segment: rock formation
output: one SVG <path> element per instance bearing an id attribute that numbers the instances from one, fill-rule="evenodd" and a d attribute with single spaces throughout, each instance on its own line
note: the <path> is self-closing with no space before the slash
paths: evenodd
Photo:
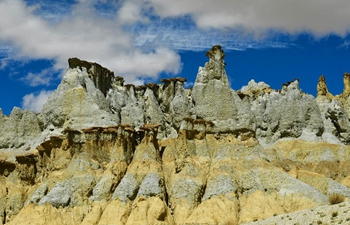
<path id="1" fill-rule="evenodd" d="M 325 96 L 327 99 L 327 100 L 331 101 L 334 97 L 328 90 L 326 83 L 326 81 L 324 75 L 321 75 L 318 81 L 317 88 L 317 97 Z"/>
<path id="2" fill-rule="evenodd" d="M 350 128 L 348 98 L 350 91 L 349 74 L 344 75 L 344 92 L 336 97 L 328 92 L 324 76 L 320 76 L 316 98 L 299 90 L 299 79 L 282 84 L 281 90 L 273 90 L 267 83 L 251 81 L 240 91 L 231 90 L 225 70 L 224 52 L 220 46 L 215 46 L 206 53 L 210 61 L 200 68 L 193 89 L 184 89 L 185 78 L 172 78 L 160 80 L 164 84 L 148 84 L 140 86 L 125 84 L 123 77 L 115 77 L 113 73 L 100 65 L 75 58 L 69 59 L 69 67 L 61 83 L 38 115 L 31 111 L 15 108 L 8 117 L 0 113 L 0 224 L 219 224 L 237 224 L 264 219 L 278 215 L 330 204 L 328 197 L 337 194 L 346 199 L 350 197 Z"/>

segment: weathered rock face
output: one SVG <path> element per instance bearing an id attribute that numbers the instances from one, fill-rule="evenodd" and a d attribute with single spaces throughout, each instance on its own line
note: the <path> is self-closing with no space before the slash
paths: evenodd
<path id="1" fill-rule="evenodd" d="M 328 90 L 326 83 L 326 81 L 324 75 L 321 75 L 318 81 L 317 88 L 317 97 L 325 96 L 327 99 L 327 100 L 331 101 L 334 97 Z"/>
<path id="2" fill-rule="evenodd" d="M 30 111 L 15 108 L 9 117 L 0 113 L 0 224 L 236 224 L 263 219 L 277 215 L 329 204 L 328 197 L 336 193 L 349 199 L 350 155 L 350 127 L 347 104 L 349 76 L 344 74 L 344 93 L 336 97 L 329 93 L 323 75 L 319 80 L 317 98 L 300 91 L 298 79 L 283 85 L 281 90 L 273 90 L 266 83 L 252 81 L 240 91 L 231 90 L 225 70 L 224 53 L 220 46 L 215 46 L 206 53 L 210 61 L 200 68 L 193 89 L 184 89 L 185 78 L 162 79 L 163 84 L 148 84 L 141 86 L 125 84 L 123 77 L 115 77 L 112 72 L 96 63 L 92 63 L 73 58 L 69 60 L 69 67 L 61 83 L 37 116 Z"/>
<path id="3" fill-rule="evenodd" d="M 39 118 L 42 122 L 45 129 L 51 125 L 55 127 L 61 127 L 82 128 L 96 125 L 101 126 L 115 125 L 118 124 L 114 121 L 114 117 L 110 112 L 108 103 L 100 89 L 97 89 L 94 83 L 90 78 L 86 68 L 84 66 L 81 71 L 79 67 L 73 69 L 69 68 L 60 85 L 44 106 L 39 116 Z"/>
<path id="4" fill-rule="evenodd" d="M 96 63 L 92 63 L 78 59 L 79 58 L 71 58 L 69 59 L 68 60 L 69 68 L 78 68 L 82 70 L 84 68 L 87 70 L 89 78 L 92 80 L 96 88 L 99 89 L 106 97 L 106 95 L 108 91 L 111 87 L 111 82 L 114 77 L 114 73 L 106 68 L 105 68 L 100 65 Z"/>
<path id="5" fill-rule="evenodd" d="M 39 135 L 42 131 L 39 121 L 37 117 L 33 111 L 24 110 L 23 112 L 20 108 L 15 107 L 12 111 L 9 117 L 4 116 L 1 110 L 0 113 L 0 148 L 18 148 L 22 146 L 29 141 Z"/>
<path id="6" fill-rule="evenodd" d="M 318 94 L 316 100 L 318 104 L 321 111 L 322 119 L 324 123 L 324 130 L 323 139 L 333 143 L 339 143 L 339 141 L 346 144 L 350 144 L 350 128 L 349 119 L 350 113 L 349 108 L 350 104 L 349 100 L 350 86 L 350 76 L 348 73 L 344 73 L 343 77 L 344 85 L 344 90 L 340 95 L 334 96 L 328 92 L 324 76 L 320 76 L 319 82 L 317 86 Z"/>
<path id="7" fill-rule="evenodd" d="M 252 99 L 251 102 L 251 109 L 254 115 L 256 126 L 256 135 L 262 144 L 274 142 L 282 138 L 291 137 L 296 138 L 301 137 L 304 132 L 312 135 L 315 137 L 320 137 L 323 132 L 323 122 L 321 116 L 321 114 L 316 101 L 312 96 L 301 92 L 299 89 L 298 79 L 296 81 L 285 84 L 280 92 L 274 91 L 262 93 L 256 97 L 243 97 Z"/>
<path id="8" fill-rule="evenodd" d="M 194 117 L 212 121 L 216 124 L 213 127 L 213 132 L 233 132 L 238 135 L 241 133 L 254 133 L 254 124 L 252 121 L 252 113 L 248 103 L 240 99 L 236 92 L 230 88 L 225 70 L 224 54 L 220 46 L 215 46 L 207 52 L 207 56 L 210 58 L 209 61 L 204 68 L 200 67 L 194 87 L 191 95 L 194 107 L 193 106 L 192 113 Z"/>

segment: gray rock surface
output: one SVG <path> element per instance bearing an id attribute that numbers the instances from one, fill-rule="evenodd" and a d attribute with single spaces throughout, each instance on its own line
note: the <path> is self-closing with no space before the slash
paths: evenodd
<path id="1" fill-rule="evenodd" d="M 202 201 L 209 199 L 212 197 L 217 197 L 220 195 L 222 195 L 234 193 L 237 191 L 237 186 L 234 182 L 229 176 L 222 174 L 216 177 L 215 177 L 207 182 L 205 193 L 202 199 Z"/>
<path id="2" fill-rule="evenodd" d="M 314 98 L 310 95 L 302 93 L 299 89 L 297 80 L 288 84 L 284 85 L 280 93 L 275 91 L 270 92 L 258 97 L 255 101 L 252 101 L 252 109 L 257 126 L 256 135 L 261 143 L 269 143 L 274 142 L 282 138 L 290 137 L 297 138 L 301 136 L 304 130 L 312 133 L 318 136 L 322 136 L 324 129 L 320 111 Z"/>
<path id="3" fill-rule="evenodd" d="M 113 194 L 112 199 L 118 199 L 123 202 L 127 202 L 128 199 L 132 200 L 136 197 L 138 188 L 139 188 L 138 183 L 133 174 L 129 173 L 127 173 L 123 178 L 115 190 Z"/>
<path id="4" fill-rule="evenodd" d="M 30 204 L 31 203 L 39 203 L 40 200 L 47 194 L 48 188 L 47 184 L 45 183 L 41 185 L 31 196 L 25 204 L 26 205 Z"/>
<path id="5" fill-rule="evenodd" d="M 127 93 L 126 106 L 121 109 L 121 123 L 124 124 L 129 124 L 138 127 L 142 126 L 145 122 L 145 116 L 144 112 L 145 108 L 145 102 L 143 98 L 144 90 L 140 89 L 136 89 L 133 85 L 128 87 Z"/>
<path id="6" fill-rule="evenodd" d="M 139 190 L 137 196 L 138 197 L 142 196 L 147 197 L 157 196 L 163 193 L 163 183 L 162 179 L 158 174 L 154 173 L 148 173 L 142 182 Z"/>
<path id="7" fill-rule="evenodd" d="M 93 63 L 78 59 L 79 58 L 71 58 L 69 59 L 68 60 L 69 68 L 78 68 L 82 70 L 83 70 L 84 67 L 88 72 L 89 79 L 90 78 L 93 82 L 95 87 L 101 91 L 106 97 L 107 93 L 111 87 L 112 81 L 114 78 L 114 72 L 111 71 L 106 68 L 103 67 L 97 63 Z"/>
<path id="8" fill-rule="evenodd" d="M 202 195 L 204 184 L 198 180 L 197 179 L 193 179 L 186 177 L 180 177 L 180 178 L 176 180 L 170 189 L 171 191 L 171 195 L 175 201 L 181 202 L 185 201 L 188 205 L 189 206 L 196 205 L 198 200 Z"/>
<path id="9" fill-rule="evenodd" d="M 206 63 L 204 67 L 200 67 L 197 76 L 191 95 L 194 107 L 192 111 L 192 114 L 199 118 L 213 121 L 215 124 L 213 132 L 236 132 L 245 130 L 254 132 L 254 123 L 251 117 L 251 111 L 246 103 L 241 101 L 237 93 L 230 88 L 227 76 L 225 70 L 224 54 L 220 46 L 215 46 L 207 52 L 207 56 L 209 56 L 209 62 Z"/>
<path id="10" fill-rule="evenodd" d="M 3 115 L 2 110 L 0 113 L 0 148 L 18 148 L 29 142 L 41 134 L 42 130 L 40 126 L 40 123 L 36 115 L 33 111 L 26 110 L 22 110 L 18 107 L 14 107 L 9 117 Z"/>
<path id="11" fill-rule="evenodd" d="M 324 118 L 327 122 L 327 129 L 328 133 L 331 133 L 337 137 L 344 143 L 349 144 L 350 142 L 350 122 L 348 117 L 343 108 L 341 107 L 339 102 L 335 100 L 334 100 L 324 108 Z"/>
<path id="12" fill-rule="evenodd" d="M 265 90 L 270 89 L 270 86 L 267 84 L 263 82 L 258 82 L 257 84 L 253 78 L 252 80 L 248 82 L 248 85 L 242 87 L 240 91 L 246 94 L 250 94 L 249 93 L 253 94 L 255 92 L 263 92 Z"/>
<path id="13" fill-rule="evenodd" d="M 89 192 L 91 191 L 96 184 L 95 178 L 90 175 L 80 175 L 72 177 L 72 178 L 62 182 L 57 183 L 48 193 L 48 194 L 41 198 L 38 205 L 42 205 L 47 202 L 56 207 L 62 206 L 64 207 L 70 205 L 75 206 L 83 204 L 83 199 L 88 197 Z"/>
<path id="14" fill-rule="evenodd" d="M 115 118 L 110 112 L 108 103 L 103 93 L 98 89 L 90 78 L 86 68 L 84 66 L 82 69 L 78 68 L 68 69 L 56 91 L 49 97 L 48 102 L 44 105 L 41 113 L 40 114 L 40 120 L 42 121 L 44 128 L 48 127 L 51 124 L 57 127 L 67 127 L 76 129 L 80 129 L 93 126 L 105 126 L 116 125 Z"/>
<path id="15" fill-rule="evenodd" d="M 67 191 L 68 186 L 63 183 L 58 183 L 50 192 L 39 201 L 39 204 L 42 205 L 46 203 L 47 202 L 54 206 L 55 207 L 64 206 L 62 207 L 68 206 L 71 196 L 72 193 L 68 190 Z"/>
<path id="16" fill-rule="evenodd" d="M 98 182 L 92 191 L 92 195 L 90 198 L 90 200 L 95 201 L 101 201 L 105 199 L 108 199 L 111 190 L 114 184 L 114 181 L 112 176 L 110 175 L 105 175 L 107 176 L 103 176 Z"/>

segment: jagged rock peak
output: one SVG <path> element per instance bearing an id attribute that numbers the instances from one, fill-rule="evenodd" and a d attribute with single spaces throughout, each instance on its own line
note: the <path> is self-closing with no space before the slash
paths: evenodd
<path id="1" fill-rule="evenodd" d="M 114 80 L 114 72 L 98 64 L 98 63 L 81 60 L 77 58 L 70 58 L 68 59 L 69 67 L 73 69 L 78 67 L 81 71 L 84 68 L 86 68 L 89 77 L 94 83 L 97 89 L 98 88 L 106 97 L 106 95 L 112 84 L 112 80 Z M 123 81 L 119 79 L 117 80 L 123 83 Z"/>
<path id="2" fill-rule="evenodd" d="M 350 74 L 346 72 L 347 73 L 344 73 L 343 77 L 344 87 L 343 94 L 342 92 L 341 97 L 346 98 L 350 95 Z"/>
<path id="3" fill-rule="evenodd" d="M 237 93 L 241 98 L 247 95 L 249 96 L 253 96 L 255 95 L 257 96 L 262 95 L 266 93 L 271 93 L 272 90 L 270 86 L 264 82 L 260 82 L 256 83 L 254 79 L 253 79 L 249 81 L 248 85 L 242 87 L 241 90 L 238 90 Z"/>
<path id="4" fill-rule="evenodd" d="M 119 76 L 116 76 L 114 80 L 114 84 L 117 86 L 123 86 L 125 81 L 123 77 Z"/>
<path id="5" fill-rule="evenodd" d="M 212 60 L 219 60 L 217 61 L 221 60 L 223 61 L 225 56 L 224 51 L 223 51 L 221 46 L 220 45 L 216 45 L 211 48 L 211 49 L 206 52 L 206 56 L 210 58 Z"/>
<path id="6" fill-rule="evenodd" d="M 317 97 L 321 96 L 325 96 L 329 99 L 327 100 L 333 100 L 334 96 L 329 92 L 326 84 L 326 80 L 324 75 L 321 75 L 319 78 L 317 86 Z M 335 98 L 341 101 L 346 101 L 347 99 L 350 95 L 350 73 L 346 72 L 343 75 L 343 81 L 344 87 L 343 91 L 340 95 L 336 95 Z"/>
<path id="7" fill-rule="evenodd" d="M 317 97 L 320 96 L 326 96 L 328 100 L 332 100 L 333 98 L 333 96 L 328 90 L 326 82 L 324 75 L 321 75 L 319 78 L 317 86 Z"/>
<path id="8" fill-rule="evenodd" d="M 225 55 L 220 45 L 214 45 L 210 50 L 206 52 L 206 56 L 208 56 L 210 61 L 205 64 L 204 68 L 200 67 L 199 68 L 198 74 L 197 76 L 196 83 L 208 83 L 209 80 L 213 80 L 214 79 L 219 80 L 225 84 L 225 85 L 229 86 L 228 78 L 226 74 L 225 65 L 226 65 L 224 59 Z"/>

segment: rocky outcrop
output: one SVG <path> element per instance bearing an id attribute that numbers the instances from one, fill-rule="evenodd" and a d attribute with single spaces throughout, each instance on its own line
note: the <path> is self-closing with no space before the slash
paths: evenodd
<path id="1" fill-rule="evenodd" d="M 30 141 L 34 138 L 41 134 L 42 128 L 38 119 L 36 115 L 33 111 L 25 110 L 24 111 L 19 108 L 14 107 L 9 117 L 3 115 L 2 111 L 0 111 L 0 148 L 7 149 L 18 148 L 24 145 Z"/>
<path id="2" fill-rule="evenodd" d="M 251 81 L 239 91 L 231 90 L 225 70 L 224 53 L 220 46 L 215 46 L 206 53 L 210 60 L 199 69 L 193 89 L 184 89 L 185 78 L 171 78 L 161 80 L 162 84 L 147 84 L 140 86 L 125 84 L 123 77 L 114 77 L 113 72 L 99 65 L 74 58 L 69 59 L 69 67 L 61 83 L 38 115 L 30 111 L 15 108 L 10 116 L 0 115 L 0 222 L 4 224 L 237 224 L 254 221 L 292 212 L 330 204 L 328 198 L 336 193 L 346 198 L 350 197 L 349 181 L 350 173 L 350 128 L 347 104 L 349 75 L 344 75 L 344 93 L 336 97 L 329 93 L 323 75 L 319 80 L 317 98 L 301 91 L 297 80 L 283 84 L 280 90 L 273 90 L 267 83 Z"/>
<path id="3" fill-rule="evenodd" d="M 61 83 L 45 105 L 44 105 L 39 117 L 43 124 L 44 128 L 46 128 L 50 126 L 67 128 L 65 127 L 79 128 L 81 129 L 88 126 L 99 125 L 103 126 L 116 125 L 116 122 L 114 122 L 113 115 L 110 114 L 108 104 L 104 97 L 103 93 L 98 89 L 95 86 L 93 82 L 89 77 L 85 67 L 82 71 L 78 68 L 68 69 L 66 74 Z"/>
<path id="4" fill-rule="evenodd" d="M 324 125 L 324 130 L 323 139 L 331 143 L 339 143 L 339 141 L 348 144 L 350 140 L 349 136 L 350 128 L 349 120 L 350 112 L 348 111 L 349 107 L 349 101 L 348 99 L 350 87 L 350 83 L 349 82 L 350 76 L 348 73 L 344 73 L 343 77 L 344 85 L 344 90 L 342 94 L 333 97 L 333 95 L 328 92 L 324 76 L 320 77 L 318 85 L 318 94 L 316 100 L 318 104 L 321 111 L 322 118 Z"/>
<path id="5" fill-rule="evenodd" d="M 324 129 L 320 111 L 316 102 L 313 96 L 301 92 L 299 88 L 299 81 L 295 79 L 295 81 L 284 84 L 281 91 L 277 91 L 273 90 L 266 93 L 264 92 L 256 97 L 245 97 L 251 99 L 251 108 L 255 118 L 256 126 L 256 133 L 257 137 L 262 144 L 267 143 L 275 142 L 280 139 L 289 137 L 296 138 L 300 137 L 304 134 L 309 134 L 315 137 L 320 137 L 323 133 Z"/>
<path id="6" fill-rule="evenodd" d="M 331 101 L 334 97 L 328 90 L 326 83 L 325 76 L 323 75 L 321 75 L 318 81 L 317 88 L 317 98 L 321 98 L 321 96 L 325 96 L 327 100 Z"/>
<path id="7" fill-rule="evenodd" d="M 99 89 L 106 97 L 106 95 L 108 91 L 111 87 L 112 81 L 114 78 L 114 72 L 111 71 L 107 69 L 96 63 L 93 63 L 81 60 L 77 58 L 72 58 L 68 59 L 69 68 L 74 69 L 74 68 L 78 68 L 82 71 L 84 67 L 87 70 L 89 78 L 92 80 L 96 88 Z"/>
<path id="8" fill-rule="evenodd" d="M 252 113 L 247 102 L 241 100 L 235 91 L 230 88 L 227 76 L 225 70 L 224 54 L 220 46 L 215 46 L 206 53 L 210 61 L 205 64 L 204 68 L 200 67 L 197 76 L 191 95 L 193 103 L 192 113 L 196 119 L 197 118 L 214 121 L 215 125 L 213 128 L 213 132 L 233 132 L 239 135 L 244 133 L 246 135 L 254 135 L 254 123 L 252 120 Z"/>
<path id="9" fill-rule="evenodd" d="M 349 97 L 350 93 L 350 74 L 348 73 L 344 73 L 343 75 L 343 79 L 344 87 L 343 91 L 340 95 L 341 98 L 343 99 L 347 99 Z"/>

